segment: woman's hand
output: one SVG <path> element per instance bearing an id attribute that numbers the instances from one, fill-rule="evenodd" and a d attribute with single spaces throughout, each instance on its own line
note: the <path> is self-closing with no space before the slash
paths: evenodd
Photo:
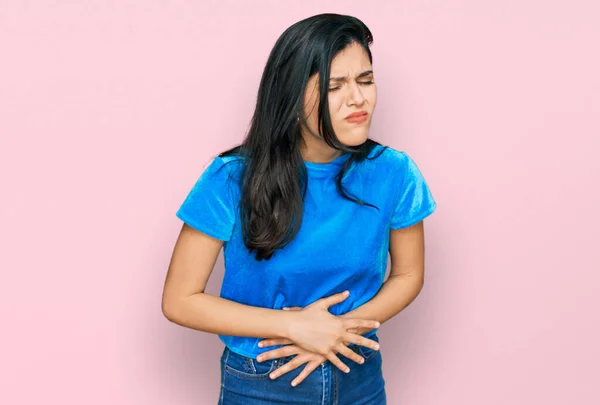
<path id="1" fill-rule="evenodd" d="M 260 348 L 279 345 L 285 345 L 294 343 L 292 340 L 284 338 L 271 338 L 262 340 L 257 344 Z M 348 332 L 361 334 L 373 329 L 369 328 L 352 328 L 347 330 Z M 285 311 L 289 310 L 293 311 L 297 311 L 302 309 L 302 307 L 284 307 L 281 309 Z M 272 353 L 272 351 L 264 353 Z M 277 358 L 276 356 L 272 358 Z"/>
<path id="2" fill-rule="evenodd" d="M 301 383 L 304 379 L 320 365 L 328 359 L 325 356 L 315 353 L 310 352 L 294 344 L 291 340 L 283 338 L 264 339 L 257 344 L 260 348 L 281 345 L 289 345 L 284 347 L 279 348 L 262 353 L 257 357 L 257 361 L 261 362 L 266 360 L 275 359 L 292 355 L 297 355 L 283 366 L 279 368 L 270 375 L 273 380 L 299 367 L 304 363 L 308 363 L 297 377 L 292 382 L 292 386 L 296 386 Z M 353 352 L 351 359 L 361 365 L 365 360 L 359 355 Z M 284 308 L 283 310 L 297 311 L 303 309 L 300 307 Z M 344 364 L 342 369 L 337 365 L 343 372 L 348 372 L 348 368 Z M 347 330 L 352 333 L 358 333 L 356 328 Z M 357 328 L 366 332 L 372 329 L 364 328 Z"/>
<path id="3" fill-rule="evenodd" d="M 346 371 L 348 367 L 335 355 L 339 353 L 350 359 L 360 362 L 360 356 L 346 346 L 352 343 L 378 350 L 379 346 L 376 342 L 361 335 L 347 331 L 352 329 L 365 328 L 373 329 L 379 327 L 379 322 L 371 320 L 341 318 L 333 315 L 327 310 L 330 306 L 341 302 L 347 298 L 349 294 L 348 291 L 318 300 L 306 307 L 295 312 L 289 327 L 289 341 L 309 352 L 323 356 L 340 369 Z"/>
<path id="4" fill-rule="evenodd" d="M 325 356 L 315 353 L 310 352 L 296 345 L 292 344 L 263 353 L 257 357 L 257 361 L 261 362 L 266 360 L 284 357 L 292 355 L 296 355 L 293 359 L 271 373 L 269 377 L 273 380 L 299 367 L 304 363 L 308 363 L 297 377 L 292 381 L 291 385 L 296 386 L 301 383 L 304 379 L 320 365 L 328 359 Z M 358 363 L 363 363 L 364 361 L 362 357 L 353 352 Z M 349 372 L 349 369 L 342 363 L 343 367 L 342 371 Z"/>

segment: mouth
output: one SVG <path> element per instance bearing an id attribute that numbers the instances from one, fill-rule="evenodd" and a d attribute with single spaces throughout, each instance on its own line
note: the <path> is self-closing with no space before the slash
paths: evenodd
<path id="1" fill-rule="evenodd" d="M 369 114 L 365 111 L 358 111 L 360 112 L 355 112 L 351 114 L 350 114 L 345 118 L 347 119 L 361 117 L 366 116 Z"/>
<path id="2" fill-rule="evenodd" d="M 353 123 L 361 123 L 366 121 L 368 117 L 368 113 L 366 112 L 358 112 L 360 113 L 355 113 L 351 114 L 345 118 L 348 122 Z"/>

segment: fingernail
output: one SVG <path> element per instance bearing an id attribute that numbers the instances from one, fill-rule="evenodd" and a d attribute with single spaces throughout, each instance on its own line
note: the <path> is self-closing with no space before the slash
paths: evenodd
<path id="1" fill-rule="evenodd" d="M 295 381 L 290 384 L 295 387 L 297 384 Z"/>
<path id="2" fill-rule="evenodd" d="M 348 373 L 350 372 L 350 369 L 348 368 L 346 368 L 345 372 Z"/>
<path id="3" fill-rule="evenodd" d="M 257 361 L 260 362 L 262 361 L 262 357 L 258 356 L 260 357 L 257 357 Z"/>
<path id="4" fill-rule="evenodd" d="M 270 377 L 272 379 L 274 379 L 276 375 L 277 374 L 271 374 Z"/>
<path id="5" fill-rule="evenodd" d="M 365 363 L 364 362 L 364 358 L 361 358 L 360 361 L 361 364 Z"/>
<path id="6" fill-rule="evenodd" d="M 286 311 L 290 309 L 288 307 L 284 307 L 284 308 L 282 309 Z"/>
<path id="7" fill-rule="evenodd" d="M 263 346 L 263 344 L 262 343 L 258 343 L 258 347 L 262 348 Z"/>
<path id="8" fill-rule="evenodd" d="M 343 292 L 343 295 L 348 295 L 349 293 L 349 291 L 347 290 Z"/>
<path id="9" fill-rule="evenodd" d="M 381 325 L 379 324 L 381 323 L 377 322 L 375 323 L 376 327 L 379 327 Z"/>
<path id="10" fill-rule="evenodd" d="M 375 347 L 376 350 L 379 350 L 380 347 L 379 344 L 376 344 Z"/>

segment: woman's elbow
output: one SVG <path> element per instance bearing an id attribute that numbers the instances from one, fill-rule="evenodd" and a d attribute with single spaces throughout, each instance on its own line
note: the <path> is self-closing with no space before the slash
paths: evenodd
<path id="1" fill-rule="evenodd" d="M 177 315 L 178 311 L 178 305 L 177 300 L 163 296 L 161 306 L 162 313 L 169 321 L 174 322 L 178 317 Z"/>

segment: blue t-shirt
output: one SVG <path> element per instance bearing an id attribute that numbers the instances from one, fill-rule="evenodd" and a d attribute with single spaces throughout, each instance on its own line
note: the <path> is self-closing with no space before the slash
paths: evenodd
<path id="1" fill-rule="evenodd" d="M 349 290 L 351 295 L 340 303 L 330 307 L 329 311 L 334 315 L 344 314 L 365 303 L 374 297 L 382 285 L 387 267 L 390 229 L 404 228 L 417 223 L 434 212 L 436 204 L 426 182 L 415 163 L 406 153 L 389 147 L 377 158 L 353 164 L 344 177 L 343 184 L 350 194 L 381 209 L 380 210 L 346 200 L 337 193 L 334 177 L 351 154 L 346 153 L 328 163 L 305 162 L 308 175 L 308 181 L 300 230 L 293 240 L 282 249 L 276 251 L 270 260 L 257 261 L 243 244 L 238 206 L 240 195 L 237 174 L 243 160 L 238 156 L 216 157 L 203 172 L 176 213 L 177 217 L 195 229 L 223 241 L 225 271 L 220 296 L 247 305 L 276 309 L 287 307 L 304 307 L 321 298 Z M 220 339 L 235 353 L 254 358 L 259 354 L 281 346 L 258 348 L 257 343 L 264 338 L 219 335 Z M 377 155 L 384 146 L 376 145 L 370 153 L 370 157 Z M 373 336 L 377 329 L 365 333 L 365 337 Z"/>

